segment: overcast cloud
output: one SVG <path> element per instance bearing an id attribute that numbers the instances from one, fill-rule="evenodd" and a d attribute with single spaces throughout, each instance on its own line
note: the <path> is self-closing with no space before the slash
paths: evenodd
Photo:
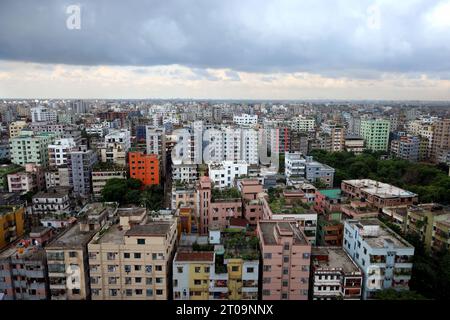
<path id="1" fill-rule="evenodd" d="M 76 1 L 54 0 L 0 0 L 0 60 L 59 65 L 130 67 L 135 75 L 145 75 L 146 67 L 177 65 L 192 69 L 189 80 L 201 79 L 209 81 L 242 81 L 239 72 L 266 74 L 268 80 L 278 73 L 310 73 L 329 78 L 345 78 L 366 80 L 381 79 L 388 73 L 400 74 L 409 78 L 450 79 L 450 0 L 424 0 L 290 0 L 150 0 L 144 1 L 80 0 Z M 66 29 L 66 7 L 73 4 L 81 5 L 81 30 Z M 210 70 L 225 70 L 223 79 Z"/>

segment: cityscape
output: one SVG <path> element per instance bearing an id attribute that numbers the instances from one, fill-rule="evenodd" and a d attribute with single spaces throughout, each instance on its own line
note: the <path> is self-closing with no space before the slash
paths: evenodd
<path id="1" fill-rule="evenodd" d="M 226 304 L 229 314 L 272 314 L 275 301 L 372 300 L 449 300 L 450 296 L 450 53 L 448 45 L 450 1 L 415 1 L 408 5 L 387 1 L 321 1 L 232 1 L 226 2 L 192 1 L 138 1 L 132 4 L 116 1 L 53 1 L 5 0 L 0 6 L 0 306 L 7 301 L 105 301 L 132 300 L 183 303 L 177 315 L 213 315 L 205 301 L 233 301 L 245 304 Z M 191 309 L 190 300 L 204 301 L 197 308 Z"/>

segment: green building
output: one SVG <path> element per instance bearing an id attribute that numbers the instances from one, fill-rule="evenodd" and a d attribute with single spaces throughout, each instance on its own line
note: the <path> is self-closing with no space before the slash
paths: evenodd
<path id="1" fill-rule="evenodd" d="M 58 135 L 57 133 L 49 132 L 34 133 L 33 131 L 26 130 L 22 130 L 20 134 L 10 140 L 10 148 L 11 162 L 15 164 L 23 166 L 28 163 L 33 163 L 38 164 L 44 167 L 47 167 L 49 162 L 48 145 L 54 142 Z"/>
<path id="2" fill-rule="evenodd" d="M 361 122 L 360 135 L 364 138 L 365 142 L 365 148 L 374 151 L 387 151 L 388 147 L 390 127 L 390 121 L 382 119 L 375 119 L 373 120 L 362 120 Z"/>

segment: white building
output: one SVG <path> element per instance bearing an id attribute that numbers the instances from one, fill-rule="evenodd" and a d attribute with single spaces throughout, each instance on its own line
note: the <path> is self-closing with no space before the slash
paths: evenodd
<path id="1" fill-rule="evenodd" d="M 296 131 L 305 132 L 310 131 L 314 131 L 315 127 L 315 120 L 312 118 L 307 118 L 301 115 L 299 115 L 299 116 L 293 119 L 292 122 L 291 128 Z"/>
<path id="2" fill-rule="evenodd" d="M 409 290 L 409 282 L 413 265 L 412 261 L 414 254 L 414 247 L 394 232 L 388 228 L 377 219 L 369 219 L 365 220 L 345 220 L 344 225 L 344 237 L 343 248 L 362 270 L 364 274 L 363 295 L 363 299 L 370 299 L 376 291 L 391 288 L 398 290 Z"/>
<path id="3" fill-rule="evenodd" d="M 32 197 L 32 202 L 33 214 L 43 216 L 48 215 L 61 214 L 69 211 L 70 205 L 69 193 L 68 189 L 55 188 L 51 188 L 46 192 L 42 191 L 38 193 Z"/>
<path id="4" fill-rule="evenodd" d="M 31 108 L 32 123 L 33 122 L 57 122 L 57 112 L 53 111 L 46 107 L 42 106 L 38 106 L 38 107 Z"/>
<path id="5" fill-rule="evenodd" d="M 258 115 L 242 114 L 241 115 L 237 115 L 233 116 L 233 121 L 235 124 L 242 125 L 253 125 L 257 124 L 258 119 Z"/>
<path id="6" fill-rule="evenodd" d="M 213 162 L 209 164 L 209 175 L 210 179 L 214 182 L 215 187 L 222 188 L 233 187 L 235 179 L 247 174 L 248 168 L 248 163 L 244 161 L 240 161 L 236 162 L 226 160 L 219 163 L 215 163 Z"/>
<path id="7" fill-rule="evenodd" d="M 121 129 L 119 130 L 113 130 L 108 133 L 105 137 L 105 143 L 107 144 L 111 144 L 118 143 L 122 145 L 125 152 L 128 151 L 131 146 L 131 142 L 130 131 L 126 129 Z"/>
<path id="8" fill-rule="evenodd" d="M 109 130 L 109 126 L 108 122 L 105 122 L 101 123 L 97 123 L 85 128 L 87 134 L 90 135 L 99 135 L 97 136 L 103 137 L 108 134 Z"/>
<path id="9" fill-rule="evenodd" d="M 48 147 L 49 161 L 49 165 L 55 167 L 53 166 L 58 166 L 67 164 L 67 155 L 73 147 L 77 146 L 73 138 L 64 138 L 62 139 L 57 139 L 54 143 L 49 145 Z"/>

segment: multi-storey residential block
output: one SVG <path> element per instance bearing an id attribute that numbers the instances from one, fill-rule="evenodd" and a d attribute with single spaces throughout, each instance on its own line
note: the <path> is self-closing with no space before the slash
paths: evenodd
<path id="1" fill-rule="evenodd" d="M 144 185 L 157 185 L 160 183 L 159 176 L 160 171 L 159 168 L 159 163 L 158 156 L 154 154 L 147 155 L 143 153 L 139 152 L 129 152 L 128 155 L 129 167 L 130 173 L 130 177 L 136 179 L 140 180 Z"/>
<path id="2" fill-rule="evenodd" d="M 269 197 L 265 194 L 261 194 L 258 196 L 262 206 L 262 218 L 266 220 L 286 220 L 295 221 L 297 225 L 303 232 L 309 242 L 314 245 L 316 242 L 317 222 L 318 216 L 314 210 L 309 209 L 310 206 L 306 204 L 307 201 L 302 191 L 288 191 L 286 190 L 278 194 L 277 193 L 273 194 L 273 197 Z"/>
<path id="3" fill-rule="evenodd" d="M 341 221 L 341 213 L 333 213 L 335 214 L 323 215 L 319 215 L 318 219 L 317 234 L 317 239 L 316 243 L 321 246 L 342 246 L 343 238 L 343 224 Z"/>
<path id="4" fill-rule="evenodd" d="M 44 239 L 48 239 L 51 229 L 42 227 L 31 231 L 29 238 L 23 239 L 0 252 L 0 277 L 3 281 L 0 281 L 0 292 L 4 294 L 4 300 L 47 300 L 50 296 L 47 273 L 47 266 L 46 255 L 43 246 L 44 243 L 39 240 Z"/>
<path id="5" fill-rule="evenodd" d="M 7 246 L 8 244 L 13 242 L 23 235 L 24 231 L 25 213 L 25 209 L 23 204 L 18 203 L 11 205 L 0 205 L 0 250 Z"/>
<path id="6" fill-rule="evenodd" d="M 246 179 L 239 181 L 238 186 L 241 192 L 242 201 L 243 205 L 243 217 L 247 220 L 250 225 L 256 225 L 259 220 L 262 219 L 262 207 L 261 203 L 258 198 L 258 195 L 263 192 L 263 188 L 261 184 L 258 180 L 249 179 Z"/>
<path id="7" fill-rule="evenodd" d="M 92 173 L 92 188 L 93 194 L 96 199 L 100 199 L 102 197 L 101 193 L 108 180 L 113 179 L 127 179 L 127 173 L 126 168 L 118 165 L 112 165 L 99 163 L 94 166 Z"/>
<path id="8" fill-rule="evenodd" d="M 211 163 L 208 165 L 209 169 L 209 175 L 215 187 L 222 188 L 226 188 L 234 186 L 234 182 L 236 178 L 247 175 L 248 165 L 245 161 L 240 161 L 236 162 L 228 160 L 217 163 Z"/>
<path id="9" fill-rule="evenodd" d="M 390 124 L 389 120 L 377 119 L 375 120 L 362 120 L 361 123 L 360 135 L 364 138 L 365 142 L 365 148 L 374 151 L 388 151 L 388 145 L 390 128 Z"/>
<path id="10" fill-rule="evenodd" d="M 439 236 L 436 236 L 437 226 L 440 222 L 444 223 L 450 219 L 450 207 L 434 203 L 426 203 L 428 204 L 409 205 L 386 207 L 382 209 L 383 216 L 400 227 L 404 233 L 414 233 L 421 237 L 427 251 L 431 253 L 447 248 L 449 243 L 449 234 L 443 233 Z"/>
<path id="11" fill-rule="evenodd" d="M 106 144 L 121 144 L 125 153 L 131 146 L 131 144 L 130 139 L 131 139 L 129 130 L 123 129 L 119 130 L 114 130 L 110 131 L 107 135 L 106 134 L 104 140 Z"/>
<path id="12" fill-rule="evenodd" d="M 345 251 L 340 247 L 313 247 L 311 254 L 311 275 L 310 298 L 313 300 L 360 300 L 362 295 L 363 274 L 361 270 Z"/>
<path id="13" fill-rule="evenodd" d="M 313 183 L 320 182 L 324 183 L 328 187 L 333 187 L 334 175 L 335 170 L 329 166 L 318 162 L 313 160 L 312 156 L 304 156 L 300 153 L 296 152 L 297 153 L 285 153 L 285 173 L 288 185 L 292 185 L 301 184 L 307 181 Z"/>
<path id="14" fill-rule="evenodd" d="M 354 135 L 349 135 L 345 136 L 344 146 L 344 150 L 348 152 L 352 152 L 357 155 L 362 153 L 364 150 L 364 140 L 362 137 Z"/>
<path id="15" fill-rule="evenodd" d="M 258 116 L 256 115 L 244 114 L 240 114 L 242 115 L 237 115 L 233 116 L 233 121 L 235 124 L 242 125 L 253 125 L 257 124 L 258 120 Z"/>
<path id="16" fill-rule="evenodd" d="M 64 166 L 59 166 L 58 168 L 51 170 L 45 172 L 45 179 L 46 187 L 47 189 L 53 187 L 69 187 L 71 186 L 70 179 L 70 173 L 69 169 L 67 165 L 62 165 Z"/>
<path id="17" fill-rule="evenodd" d="M 450 119 L 443 119 L 437 121 L 433 123 L 433 136 L 431 146 L 431 152 L 430 156 L 433 161 L 438 162 L 444 157 L 445 159 L 450 150 Z"/>
<path id="18" fill-rule="evenodd" d="M 42 133 L 36 134 L 31 131 L 22 130 L 19 136 L 10 139 L 11 155 L 11 162 L 23 166 L 28 163 L 32 163 L 39 164 L 44 167 L 47 167 L 49 163 L 48 149 L 48 145 L 54 141 L 56 136 L 54 133 Z"/>
<path id="19" fill-rule="evenodd" d="M 194 164 L 173 164 L 172 167 L 172 179 L 173 183 L 187 183 L 189 184 L 197 182 L 199 175 L 198 165 Z"/>
<path id="20" fill-rule="evenodd" d="M 398 137 L 400 138 L 391 141 L 391 152 L 395 157 L 406 160 L 413 161 L 418 161 L 420 157 L 420 138 L 416 136 L 405 135 Z"/>
<path id="21" fill-rule="evenodd" d="M 20 135 L 23 128 L 24 128 L 27 126 L 27 122 L 25 121 L 14 121 L 16 122 L 11 122 L 9 126 L 9 135 L 10 139 L 14 138 Z"/>
<path id="22" fill-rule="evenodd" d="M 70 207 L 69 190 L 62 188 L 51 188 L 46 191 L 39 192 L 32 197 L 32 206 L 33 214 L 39 217 L 47 215 L 56 215 L 66 213 L 69 211 Z"/>
<path id="23" fill-rule="evenodd" d="M 363 295 L 363 299 L 370 299 L 373 295 L 377 291 L 389 288 L 393 288 L 397 290 L 408 290 L 412 267 L 412 261 L 414 254 L 414 247 L 394 232 L 388 228 L 377 219 L 367 219 L 365 220 L 345 220 L 344 225 L 344 241 L 343 248 L 362 270 L 364 274 Z"/>
<path id="24" fill-rule="evenodd" d="M 177 239 L 177 225 L 175 220 L 162 222 L 147 222 L 141 217 L 136 217 L 133 213 L 119 210 L 121 223 L 112 225 L 103 232 L 98 233 L 89 244 L 89 259 L 92 294 L 92 300 L 122 300 L 126 299 L 141 300 L 166 300 L 170 297 L 169 293 L 172 265 L 172 261 Z"/>
<path id="25" fill-rule="evenodd" d="M 413 193 L 391 185 L 369 179 L 362 179 L 358 180 L 343 180 L 341 184 L 341 189 L 343 194 L 354 198 L 363 199 L 370 204 L 379 209 L 388 206 L 416 204 L 418 201 L 418 195 Z"/>
<path id="26" fill-rule="evenodd" d="M 63 139 L 58 139 L 52 144 L 48 145 L 49 163 L 50 167 L 55 167 L 67 164 L 67 156 L 71 149 L 76 146 L 75 142 L 73 138 L 65 138 Z"/>
<path id="27" fill-rule="evenodd" d="M 315 128 L 315 120 L 312 118 L 307 118 L 301 115 L 298 116 L 293 119 L 291 128 L 295 131 L 304 132 L 313 131 Z"/>
<path id="28" fill-rule="evenodd" d="M 337 124 L 334 122 L 326 122 L 321 125 L 321 127 L 322 131 L 330 136 L 330 152 L 338 152 L 344 150 L 345 142 L 345 128 L 341 125 Z"/>
<path id="29" fill-rule="evenodd" d="M 309 277 L 311 246 L 302 231 L 297 226 L 295 221 L 259 221 L 257 229 L 258 238 L 260 239 L 260 244 L 262 259 L 262 300 L 308 300 Z"/>
<path id="30" fill-rule="evenodd" d="M 115 164 L 121 166 L 126 166 L 127 162 L 127 152 L 124 147 L 122 143 L 113 142 L 111 143 L 105 143 L 99 144 L 96 148 L 101 162 L 106 163 Z"/>
<path id="31" fill-rule="evenodd" d="M 215 260 L 215 256 L 214 252 L 176 252 L 173 263 L 173 300 L 209 300 L 210 292 L 210 283 L 211 273 L 214 273 Z M 226 285 L 222 288 L 226 289 Z"/>
<path id="32" fill-rule="evenodd" d="M 73 148 L 68 154 L 67 163 L 69 169 L 70 179 L 70 183 L 73 188 L 74 194 L 82 196 L 88 196 L 92 191 L 92 182 L 91 178 L 92 172 L 94 166 L 97 162 L 97 155 L 93 150 L 87 149 L 87 146 L 83 145 L 82 146 Z"/>
<path id="33" fill-rule="evenodd" d="M 75 224 L 68 227 L 45 247 L 47 257 L 50 294 L 52 300 L 85 300 L 90 299 L 89 270 L 87 250 L 87 245 L 97 231 L 93 230 L 84 231 L 81 224 Z"/>
<path id="34" fill-rule="evenodd" d="M 33 122 L 57 122 L 57 112 L 53 111 L 46 107 L 42 106 L 37 106 L 39 107 L 31 108 L 32 123 Z"/>

